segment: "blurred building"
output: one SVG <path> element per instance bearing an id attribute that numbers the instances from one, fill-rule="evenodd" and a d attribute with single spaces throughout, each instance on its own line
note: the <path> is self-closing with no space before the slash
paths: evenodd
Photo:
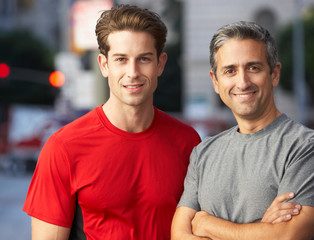
<path id="1" fill-rule="evenodd" d="M 314 0 L 257 0 L 253 1 L 245 0 L 234 1 L 230 0 L 211 1 L 205 0 L 158 0 L 154 1 L 140 0 L 114 0 L 113 3 L 126 4 L 134 4 L 151 9 L 162 15 L 169 29 L 168 43 L 176 38 L 170 26 L 171 19 L 163 16 L 170 1 L 181 1 L 183 22 L 182 33 L 182 59 L 181 63 L 183 80 L 182 95 L 184 114 L 186 118 L 210 118 L 233 119 L 232 115 L 221 103 L 212 86 L 209 74 L 209 42 L 214 32 L 222 25 L 240 20 L 255 21 L 267 28 L 274 36 L 280 28 L 293 20 L 298 13 L 296 5 L 302 4 L 301 12 L 309 8 L 314 8 Z M 0 0 L 0 31 L 8 31 L 14 28 L 25 28 L 30 30 L 56 50 L 62 52 L 59 63 L 65 61 L 72 67 L 64 67 L 72 70 L 68 73 L 71 78 L 64 87 L 64 96 L 71 98 L 75 101 L 78 91 L 90 89 L 85 95 L 94 96 L 105 95 L 101 91 L 99 94 L 82 83 L 92 82 L 90 73 L 84 75 L 79 62 L 73 54 L 66 55 L 69 51 L 71 43 L 71 32 L 73 25 L 71 18 L 71 8 L 74 3 L 82 0 Z M 276 95 L 277 102 L 281 111 L 285 112 L 294 119 L 297 107 L 294 97 L 278 89 Z M 90 102 L 89 106 L 96 105 L 104 99 L 95 100 L 95 103 L 82 99 L 79 104 Z M 103 89 L 104 85 L 97 85 L 96 90 Z M 79 76 L 84 76 L 87 80 L 78 80 Z M 95 2 L 98 0 L 83 0 L 87 2 Z M 79 89 L 75 93 L 73 89 Z M 96 78 L 100 77 L 98 72 Z"/>
<path id="2" fill-rule="evenodd" d="M 148 1 L 142 0 L 97 0 L 24 0 L 0 0 L 0 32 L 10 31 L 14 29 L 25 29 L 29 30 L 45 42 L 50 46 L 57 50 L 69 50 L 71 38 L 71 29 L 73 25 L 73 19 L 71 19 L 72 9 L 73 4 L 77 2 L 90 2 L 91 4 L 97 2 L 110 2 L 122 4 L 135 4 L 146 7 L 160 13 L 164 11 L 165 3 L 167 0 Z"/>
<path id="3" fill-rule="evenodd" d="M 268 29 L 272 35 L 276 35 L 277 31 L 286 24 L 293 21 L 296 15 L 300 15 L 309 8 L 314 8 L 314 0 L 257 0 L 253 1 L 245 0 L 234 1 L 230 0 L 211 1 L 205 0 L 184 0 L 183 18 L 184 22 L 183 33 L 183 62 L 184 90 L 185 112 L 187 116 L 200 116 L 192 110 L 198 108 L 195 106 L 201 106 L 203 116 L 209 118 L 213 116 L 228 119 L 233 115 L 221 104 L 218 96 L 214 91 L 209 74 L 210 67 L 209 62 L 209 43 L 215 31 L 222 26 L 226 24 L 242 20 L 251 21 L 255 21 Z M 297 118 L 296 113 L 297 108 L 296 101 L 293 96 L 278 89 L 275 94 L 277 104 L 280 110 L 286 113 L 293 118 Z M 302 5 L 299 11 L 298 5 Z"/>
<path id="4" fill-rule="evenodd" d="M 9 31 L 13 29 L 28 29 L 30 30 L 41 39 L 47 43 L 48 45 L 57 49 L 59 45 L 61 36 L 60 26 L 62 18 L 60 18 L 60 14 L 62 9 L 60 9 L 63 0 L 56 0 L 52 1 L 48 0 L 0 0 L 0 31 Z"/>

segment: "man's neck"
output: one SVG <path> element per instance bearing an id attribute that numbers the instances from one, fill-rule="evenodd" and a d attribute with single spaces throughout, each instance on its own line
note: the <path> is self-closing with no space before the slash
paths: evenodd
<path id="1" fill-rule="evenodd" d="M 131 132 L 135 133 L 143 131 L 149 127 L 152 123 L 154 118 L 154 110 L 153 105 L 136 107 L 132 106 L 117 106 L 113 103 L 108 100 L 102 107 L 105 114 L 111 123 L 116 127 L 124 131 Z"/>
<path id="2" fill-rule="evenodd" d="M 256 132 L 262 129 L 271 123 L 278 117 L 281 115 L 281 114 L 277 108 L 273 110 L 275 111 L 269 112 L 270 113 L 264 115 L 259 118 L 250 119 L 237 116 L 236 115 L 236 120 L 237 120 L 239 128 L 239 132 L 244 134 L 248 134 Z"/>

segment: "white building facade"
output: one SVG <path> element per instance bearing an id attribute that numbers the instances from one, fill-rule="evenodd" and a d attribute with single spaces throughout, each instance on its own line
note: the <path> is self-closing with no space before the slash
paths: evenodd
<path id="1" fill-rule="evenodd" d="M 219 98 L 214 91 L 209 74 L 210 67 L 209 60 L 209 47 L 210 41 L 215 31 L 223 25 L 242 20 L 249 21 L 255 21 L 269 30 L 274 36 L 280 28 L 286 24 L 293 21 L 295 17 L 310 8 L 314 8 L 314 0 L 257 0 L 253 1 L 245 0 L 237 0 L 239 1 L 227 0 L 214 1 L 206 0 L 184 0 L 184 4 L 183 17 L 184 21 L 183 34 L 183 63 L 184 91 L 184 97 L 185 115 L 188 117 L 203 115 L 204 118 L 210 118 L 214 115 L 221 118 L 230 119 L 231 114 L 226 108 L 221 106 Z M 296 102 L 280 90 L 276 90 L 275 95 L 279 109 L 293 118 L 297 118 L 294 114 L 297 107 Z M 202 109 L 200 113 L 195 113 L 194 109 Z"/>

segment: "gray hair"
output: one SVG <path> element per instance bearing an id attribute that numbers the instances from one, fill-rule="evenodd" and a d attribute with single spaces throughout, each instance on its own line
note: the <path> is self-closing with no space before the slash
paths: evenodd
<path id="1" fill-rule="evenodd" d="M 250 39 L 264 42 L 266 46 L 266 56 L 271 72 L 271 74 L 278 60 L 278 56 L 277 51 L 276 44 L 274 39 L 266 29 L 257 24 L 253 22 L 240 21 L 238 22 L 226 25 L 217 30 L 212 39 L 210 45 L 210 63 L 213 71 L 216 76 L 217 68 L 217 53 L 218 49 L 224 45 L 229 39 L 234 38 L 239 40 Z"/>

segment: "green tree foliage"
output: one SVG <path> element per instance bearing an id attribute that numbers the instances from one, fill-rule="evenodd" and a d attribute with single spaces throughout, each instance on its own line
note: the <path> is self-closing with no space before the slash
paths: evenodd
<path id="1" fill-rule="evenodd" d="M 54 54 L 52 50 L 48 48 L 45 44 L 28 32 L 23 30 L 18 30 L 8 33 L 0 33 L 0 62 L 8 64 L 11 68 L 11 73 L 7 79 L 0 79 L 0 103 L 6 105 L 14 103 L 39 104 L 52 104 L 58 91 L 59 90 L 49 85 L 49 73 L 54 70 Z M 15 74 L 18 69 L 34 70 L 46 73 L 41 76 L 39 75 Z"/>
<path id="2" fill-rule="evenodd" d="M 291 91 L 293 90 L 293 41 L 292 43 L 293 35 L 293 24 L 291 23 L 281 30 L 279 34 L 277 40 L 279 56 L 279 59 L 282 64 L 282 68 L 280 81 L 280 85 L 285 89 Z M 310 93 L 309 100 L 312 105 L 314 102 L 314 40 L 314 10 L 310 10 L 305 16 L 303 21 L 304 23 L 304 38 L 305 68 L 305 73 L 306 83 Z"/>

